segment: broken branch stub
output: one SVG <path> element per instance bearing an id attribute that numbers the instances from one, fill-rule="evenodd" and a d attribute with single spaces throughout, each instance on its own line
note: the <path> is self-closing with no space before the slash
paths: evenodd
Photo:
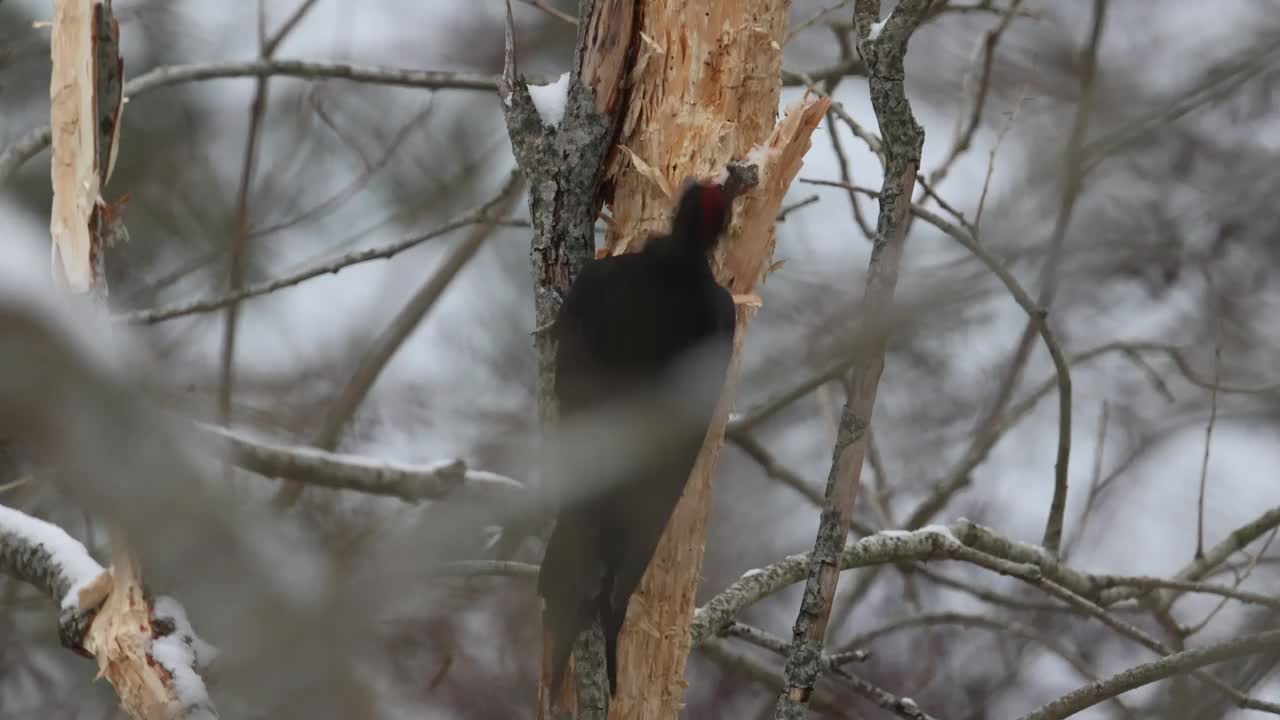
<path id="1" fill-rule="evenodd" d="M 121 203 L 109 206 L 100 195 L 112 172 L 116 158 L 123 101 L 123 64 L 119 52 L 119 30 L 108 0 L 96 0 L 88 4 L 71 0 L 55 0 L 51 34 L 52 69 L 50 86 L 52 143 L 51 170 L 53 201 L 50 225 L 52 244 L 51 268 L 55 277 L 75 293 L 96 292 L 105 294 L 103 257 L 107 247 L 126 236 L 119 218 Z"/>

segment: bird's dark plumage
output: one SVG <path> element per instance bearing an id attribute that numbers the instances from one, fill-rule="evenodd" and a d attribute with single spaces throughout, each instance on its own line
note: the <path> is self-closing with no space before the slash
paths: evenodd
<path id="1" fill-rule="evenodd" d="M 631 597 L 644 573 L 688 479 L 714 413 L 730 359 L 735 322 L 733 296 L 716 282 L 707 257 L 728 224 L 731 198 L 717 185 L 703 183 L 687 185 L 677 206 L 669 235 L 652 237 L 640 253 L 600 258 L 588 263 L 576 279 L 557 317 L 556 393 L 562 422 L 604 411 L 618 424 L 615 431 L 644 435 L 639 448 L 600 474 L 608 478 L 562 506 L 541 566 L 537 591 L 544 600 L 544 627 L 552 642 L 552 693 L 558 692 L 575 639 L 598 616 L 604 631 L 611 693 L 617 691 L 617 639 Z"/>

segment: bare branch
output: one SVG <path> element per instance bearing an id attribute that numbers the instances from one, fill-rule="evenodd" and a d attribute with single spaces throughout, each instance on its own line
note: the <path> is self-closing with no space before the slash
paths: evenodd
<path id="1" fill-rule="evenodd" d="M 551 16 L 556 18 L 562 21 L 576 26 L 579 23 L 577 18 L 553 7 L 547 4 L 545 0 L 518 0 L 525 4 L 539 9 Z"/>
<path id="2" fill-rule="evenodd" d="M 693 645 L 698 645 L 723 632 L 742 610 L 764 598 L 804 579 L 807 575 L 810 553 L 791 556 L 762 568 L 749 570 L 695 612 L 691 630 Z M 861 539 L 849 545 L 838 557 L 840 570 L 899 561 L 948 559 L 961 545 L 946 527 L 937 526 L 912 532 L 884 531 Z"/>
<path id="3" fill-rule="evenodd" d="M 885 170 L 878 221 L 864 291 L 865 314 L 874 318 L 888 311 L 893 302 L 905 240 L 914 182 L 919 166 L 924 134 L 914 117 L 904 89 L 904 59 L 911 34 L 924 19 L 931 3 L 926 0 L 903 0 L 895 8 L 874 38 L 871 25 L 879 23 L 880 0 L 857 0 L 854 13 L 859 54 L 867 64 L 870 96 L 884 140 Z M 793 630 L 793 646 L 785 668 L 785 687 L 774 712 L 776 720 L 803 719 L 817 679 L 823 669 L 820 659 L 839 576 L 838 560 L 847 536 L 866 451 L 867 438 L 888 341 L 882 335 L 855 362 L 846 383 L 850 393 L 841 416 L 819 527 L 809 563 L 807 584 Z"/>
<path id="4" fill-rule="evenodd" d="M 491 235 L 495 225 L 485 218 L 492 212 L 500 216 L 508 215 L 524 187 L 520 174 L 514 171 L 493 200 L 488 204 L 478 227 L 446 257 L 434 274 L 410 300 L 380 336 L 362 359 L 350 382 L 331 408 L 317 437 L 317 445 L 328 448 L 336 447 L 342 429 L 352 416 L 385 366 L 407 337 L 421 322 L 456 277 Z"/>
<path id="5" fill-rule="evenodd" d="M 1221 376 L 1221 346 L 1219 342 L 1215 342 L 1214 355 L 1214 372 L 1213 381 L 1215 388 L 1210 391 L 1210 416 L 1206 425 L 1203 456 L 1200 471 L 1198 500 L 1197 505 L 1197 533 L 1195 555 L 1196 560 L 1202 558 L 1204 554 L 1204 528 L 1205 498 L 1213 433 L 1217 419 L 1218 409 L 1218 392 L 1216 388 L 1220 384 Z"/>
<path id="6" fill-rule="evenodd" d="M 124 94 L 127 99 L 161 88 L 197 81 L 251 77 L 283 76 L 315 81 L 319 80 L 338 79 L 362 83 L 436 90 L 461 90 L 496 91 L 497 76 L 460 72 L 423 70 L 382 66 L 367 66 L 345 63 L 271 59 L 259 59 L 252 61 L 163 66 L 138 76 L 124 84 Z M 49 146 L 51 139 L 50 128 L 44 127 L 29 131 L 0 153 L 0 181 L 6 180 L 24 163 Z"/>
<path id="7" fill-rule="evenodd" d="M 830 677 L 839 678 L 856 693 L 897 717 L 909 720 L 935 720 L 933 716 L 926 713 L 910 698 L 898 696 L 874 685 L 843 669 L 841 665 L 866 659 L 866 654 L 859 651 L 854 651 L 839 657 L 823 655 L 820 661 L 830 673 Z M 786 658 L 790 648 L 788 641 L 751 626 L 735 622 L 729 629 L 727 634 L 744 640 Z"/>
<path id="8" fill-rule="evenodd" d="M 1060 261 L 1067 231 L 1078 196 L 1082 190 L 1085 173 L 1080 163 L 1080 155 L 1085 141 L 1093 100 L 1099 48 L 1107 11 L 1107 0 L 1094 0 L 1092 22 L 1089 41 L 1082 58 L 1080 99 L 1064 159 L 1068 169 L 1063 195 L 1040 279 L 1039 305 L 1047 312 L 1056 294 Z M 1055 469 L 1055 483 L 1042 543 L 1049 552 L 1056 555 L 1060 547 L 1067 498 L 1071 424 L 1071 385 L 1069 375 L 1063 374 L 1059 380 L 1059 441 Z"/>
<path id="9" fill-rule="evenodd" d="M 1262 513 L 1259 517 L 1235 530 L 1222 541 L 1206 551 L 1202 557 L 1195 559 L 1174 576 L 1174 580 L 1181 581 L 1195 582 L 1202 579 L 1236 552 L 1242 550 L 1254 541 L 1276 528 L 1280 526 L 1280 507 L 1274 507 Z M 1140 590 L 1127 588 L 1108 590 L 1101 595 L 1102 604 L 1109 605 L 1122 600 L 1137 597 L 1143 594 Z M 1171 593 L 1162 601 L 1165 606 L 1172 602 L 1181 593 Z"/>
<path id="10" fill-rule="evenodd" d="M 228 294 L 234 295 L 240 291 L 243 283 L 244 265 L 249 240 L 250 208 L 250 193 L 253 186 L 257 160 L 257 149 L 268 96 L 268 76 L 260 76 L 256 79 L 254 96 L 250 106 L 246 141 L 243 153 L 235 214 L 235 233 L 230 241 L 226 274 Z M 226 306 L 220 362 L 218 405 L 219 422 L 226 427 L 231 425 L 231 401 L 234 390 L 234 364 L 239 314 L 239 299 L 234 299 Z M 264 32 L 265 6 L 259 1 L 260 59 L 269 59 L 275 45 L 268 46 Z M 277 44 L 285 38 L 283 33 L 274 38 Z"/>
<path id="11" fill-rule="evenodd" d="M 955 136 L 944 160 L 929 176 L 929 184 L 938 184 L 946 177 L 956 160 L 970 148 L 978 127 L 981 123 L 989 92 L 996 48 L 1001 38 L 1017 15 L 1023 0 L 1013 0 L 1008 10 L 1002 12 L 996 26 L 984 34 L 981 43 L 981 63 L 979 79 L 973 93 L 972 105 L 966 119 L 957 128 Z"/>
<path id="12" fill-rule="evenodd" d="M 1032 712 L 1022 716 L 1021 720 L 1056 720 L 1067 717 L 1128 691 L 1154 682 L 1201 668 L 1208 665 L 1251 654 L 1280 650 L 1280 630 L 1272 630 L 1166 656 L 1158 660 L 1136 666 L 1105 679 L 1080 688 Z"/>
<path id="13" fill-rule="evenodd" d="M 493 473 L 468 470 L 462 460 L 452 460 L 426 465 L 407 465 L 304 447 L 287 446 L 249 438 L 241 433 L 210 425 L 200 425 L 201 430 L 213 435 L 234 464 L 265 476 L 285 478 L 316 486 L 399 498 L 411 503 L 448 498 L 460 493 L 515 504 L 525 487 L 515 480 Z"/>
<path id="14" fill-rule="evenodd" d="M 275 280 L 243 288 L 238 292 L 212 298 L 184 302 L 158 308 L 115 315 L 116 320 L 133 324 L 150 324 L 188 315 L 211 312 L 224 307 L 235 301 L 265 295 L 328 274 L 335 274 L 348 267 L 369 261 L 387 259 L 423 243 L 440 237 L 470 225 L 483 222 L 497 222 L 497 217 L 491 217 L 497 203 L 496 198 L 463 215 L 425 233 L 382 246 L 350 252 L 331 260 L 316 264 Z"/>

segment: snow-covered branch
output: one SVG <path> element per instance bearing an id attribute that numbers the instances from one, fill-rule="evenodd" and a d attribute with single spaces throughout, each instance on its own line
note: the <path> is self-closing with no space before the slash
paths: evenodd
<path id="1" fill-rule="evenodd" d="M 217 716 L 198 671 L 214 657 L 216 651 L 195 634 L 181 605 L 170 597 L 160 597 L 151 605 L 136 582 L 136 568 L 126 566 L 108 571 L 92 558 L 83 545 L 57 526 L 0 504 L 0 571 L 33 585 L 60 604 L 59 638 L 66 647 L 97 660 L 101 674 L 114 686 L 127 713 L 140 720 L 211 720 Z"/>
<path id="2" fill-rule="evenodd" d="M 94 603 L 82 603 L 79 599 L 81 592 L 104 572 L 104 568 L 91 557 L 83 545 L 57 526 L 0 504 L 0 570 L 39 589 L 59 604 L 60 609 L 93 609 Z"/>

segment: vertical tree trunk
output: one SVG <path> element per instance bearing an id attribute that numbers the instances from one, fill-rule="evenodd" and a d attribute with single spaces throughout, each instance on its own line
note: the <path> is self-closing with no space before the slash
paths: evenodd
<path id="1" fill-rule="evenodd" d="M 827 101 L 806 97 L 775 127 L 781 80 L 781 48 L 786 32 L 788 0 L 580 0 L 578 49 L 565 117 L 555 129 L 542 124 L 516 71 L 510 15 L 502 97 L 515 156 L 531 184 L 530 205 L 534 228 L 532 251 L 538 326 L 549 325 L 582 260 L 581 247 L 588 247 L 600 197 L 607 195 L 614 215 L 607 249 L 615 255 L 636 248 L 646 235 L 666 229 L 675 195 L 684 178 L 717 176 L 730 160 L 750 157 L 758 172 L 758 186 L 737 202 L 736 219 L 717 263 L 718 276 L 737 296 L 752 293 L 770 265 L 774 242 L 773 219 L 809 145 L 809 136 L 827 109 Z M 710 499 L 711 473 L 722 439 L 731 393 L 727 387 L 703 452 L 645 578 L 633 599 L 620 642 L 618 695 L 608 709 L 612 718 L 674 718 L 683 704 L 684 673 Z M 551 698 L 545 666 L 539 696 L 539 718 L 602 718 L 606 703 L 599 633 L 580 639 L 562 697 Z M 538 339 L 540 415 L 545 422 L 555 418 L 551 373 L 554 350 L 546 336 Z M 738 329 L 728 387 L 733 386 L 744 330 L 756 308 L 750 303 L 738 307 Z M 595 94 L 588 106 L 584 92 Z"/>
<path id="2" fill-rule="evenodd" d="M 742 159 L 773 131 L 781 85 L 781 47 L 787 31 L 787 0 L 647 0 L 641 7 L 641 37 L 629 102 L 609 178 L 614 190 L 611 204 L 614 221 L 608 248 L 615 254 L 633 250 L 650 233 L 665 230 L 675 193 L 686 176 L 715 176 L 731 159 Z M 732 390 L 727 387 L 699 460 L 640 587 L 634 595 L 619 644 L 619 687 L 609 717 L 628 720 L 675 718 L 683 704 L 684 674 L 689 648 L 689 630 L 700 573 L 711 494 L 711 475 L 722 440 Z M 811 112 L 823 101 L 802 106 L 788 118 L 792 123 L 776 149 L 787 153 L 752 155 L 760 161 L 761 183 L 737 207 L 737 216 L 718 266 L 719 277 L 736 295 L 752 292 L 769 264 L 773 248 L 773 217 L 808 145 L 808 136 L 822 114 Z M 744 331 L 755 307 L 739 304 L 737 337 L 728 386 L 734 385 Z"/>

